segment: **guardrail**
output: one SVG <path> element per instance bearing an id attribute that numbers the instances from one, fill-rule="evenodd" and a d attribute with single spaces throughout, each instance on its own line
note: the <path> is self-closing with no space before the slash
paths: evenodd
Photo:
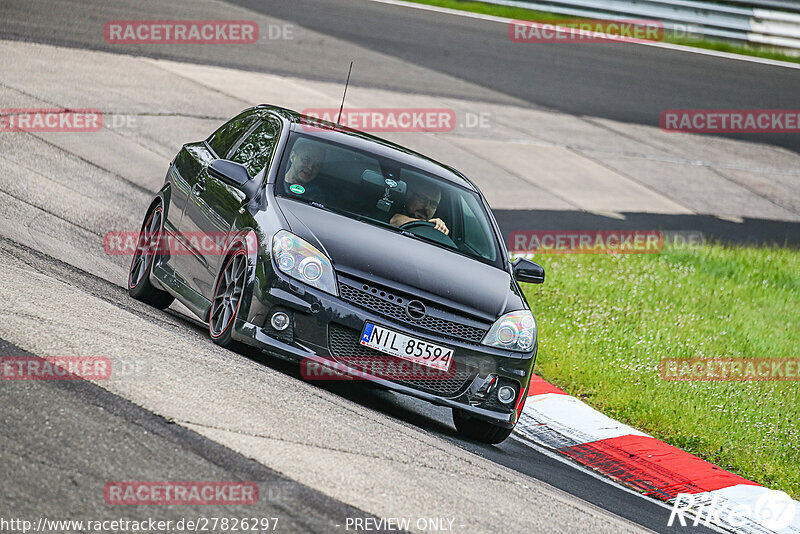
<path id="1" fill-rule="evenodd" d="M 800 3 L 781 0 L 753 0 L 736 5 L 697 0 L 482 0 L 486 3 L 525 8 L 579 17 L 602 19 L 634 18 L 660 20 L 666 29 L 678 33 L 727 39 L 795 50 L 800 50 Z"/>

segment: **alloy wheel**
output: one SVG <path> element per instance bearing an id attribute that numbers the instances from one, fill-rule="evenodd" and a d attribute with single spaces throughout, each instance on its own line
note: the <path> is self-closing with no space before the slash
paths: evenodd
<path id="1" fill-rule="evenodd" d="M 133 289 L 138 286 L 148 273 L 148 269 L 157 251 L 160 239 L 163 210 L 158 206 L 153 212 L 140 233 L 130 270 L 129 277 L 129 288 Z"/>
<path id="2" fill-rule="evenodd" d="M 223 272 L 220 277 L 212 304 L 212 308 L 209 321 L 211 336 L 220 337 L 230 325 L 238 310 L 244 288 L 247 263 L 247 258 L 244 251 L 239 251 L 229 259 Z"/>

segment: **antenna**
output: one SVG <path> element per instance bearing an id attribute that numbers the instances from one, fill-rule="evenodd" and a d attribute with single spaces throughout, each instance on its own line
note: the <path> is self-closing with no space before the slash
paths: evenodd
<path id="1" fill-rule="evenodd" d="M 353 61 L 351 61 L 344 90 L 342 101 L 337 119 L 337 125 L 340 125 L 340 120 L 343 109 L 344 104 L 347 90 L 352 69 Z"/>

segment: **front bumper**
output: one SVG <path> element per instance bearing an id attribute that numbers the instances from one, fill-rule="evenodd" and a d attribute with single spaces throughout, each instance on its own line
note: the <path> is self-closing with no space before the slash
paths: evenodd
<path id="1" fill-rule="evenodd" d="M 244 298 L 232 335 L 234 339 L 266 351 L 276 356 L 306 365 L 310 363 L 335 369 L 340 380 L 342 372 L 352 378 L 368 380 L 376 386 L 417 397 L 433 404 L 462 410 L 477 418 L 505 427 L 513 427 L 523 407 L 535 359 L 537 346 L 528 354 L 520 354 L 462 341 L 413 327 L 378 314 L 337 297 L 282 277 L 270 269 L 267 262 L 267 272 L 257 273 Z M 366 321 L 433 343 L 453 348 L 456 371 L 451 379 L 438 382 L 390 379 L 365 372 L 363 367 L 349 367 L 347 358 L 342 357 L 342 346 L 361 354 L 371 351 L 382 358 L 394 358 L 358 345 L 358 338 Z M 517 390 L 517 398 L 507 406 L 496 400 L 496 388 L 484 391 L 491 377 L 496 377 L 496 383 L 514 384 Z M 292 320 L 291 327 L 282 332 L 275 331 L 268 323 L 276 308 L 288 313 Z"/>

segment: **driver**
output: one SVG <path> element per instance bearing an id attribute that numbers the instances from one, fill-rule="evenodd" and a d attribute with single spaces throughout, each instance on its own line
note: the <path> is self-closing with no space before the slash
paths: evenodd
<path id="1" fill-rule="evenodd" d="M 449 235 L 449 230 L 442 219 L 433 217 L 437 210 L 441 199 L 441 191 L 435 184 L 423 182 L 413 189 L 409 189 L 405 204 L 403 211 L 392 216 L 389 223 L 395 226 L 400 227 L 408 223 L 416 221 L 427 221 L 434 224 L 435 228 L 446 235 Z"/>
<path id="2" fill-rule="evenodd" d="M 325 204 L 326 196 L 324 189 L 315 181 L 325 157 L 325 149 L 318 144 L 301 138 L 296 142 L 289 156 L 290 165 L 284 176 L 284 191 L 290 195 Z"/>

